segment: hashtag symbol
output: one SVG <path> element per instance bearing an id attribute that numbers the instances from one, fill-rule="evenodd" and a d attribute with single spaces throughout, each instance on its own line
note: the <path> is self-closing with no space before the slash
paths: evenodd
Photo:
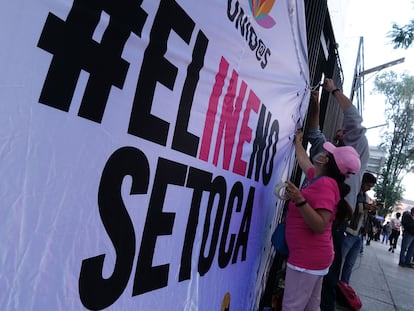
<path id="1" fill-rule="evenodd" d="M 89 76 L 79 110 L 78 115 L 96 122 L 101 122 L 112 85 L 122 90 L 129 65 L 121 56 L 126 42 L 132 32 L 139 37 L 148 15 L 140 6 L 143 1 L 131 0 L 75 0 L 65 22 L 50 12 L 47 18 L 38 43 L 38 47 L 54 55 L 53 56 L 39 99 L 40 103 L 68 112 L 79 77 L 82 70 L 88 72 Z M 109 21 L 100 42 L 94 41 L 93 36 L 101 17 L 102 11 L 109 15 Z"/>

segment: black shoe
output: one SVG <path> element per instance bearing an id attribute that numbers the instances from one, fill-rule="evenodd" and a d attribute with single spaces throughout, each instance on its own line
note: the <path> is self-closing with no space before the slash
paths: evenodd
<path id="1" fill-rule="evenodd" d="M 394 249 L 392 249 L 392 253 L 394 253 Z"/>
<path id="2" fill-rule="evenodd" d="M 414 265 L 412 265 L 408 263 L 409 264 L 405 263 L 399 263 L 398 265 L 402 267 L 411 268 L 413 268 L 414 270 Z"/>
<path id="3" fill-rule="evenodd" d="M 391 247 L 387 250 L 390 251 L 392 250 L 392 247 Z"/>

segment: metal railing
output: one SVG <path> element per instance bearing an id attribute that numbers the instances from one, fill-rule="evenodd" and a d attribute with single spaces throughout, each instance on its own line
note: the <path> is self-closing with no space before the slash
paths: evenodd
<path id="1" fill-rule="evenodd" d="M 315 86 L 321 82 L 324 77 L 332 78 L 338 88 L 342 89 L 344 78 L 333 29 L 331 22 L 326 0 L 305 0 L 305 7 L 308 49 L 309 79 L 311 86 Z M 320 104 L 320 127 L 328 140 L 332 140 L 337 129 L 342 126 L 343 116 L 338 103 L 334 99 L 332 95 L 320 89 L 321 93 Z M 283 272 L 283 267 L 285 264 L 284 258 L 276 254 L 268 275 L 268 279 L 265 291 L 261 299 L 259 310 L 262 310 L 264 306 L 270 306 L 275 297 Z M 292 180 L 298 184 L 301 179 L 302 172 L 297 166 L 292 173 Z M 307 131 L 307 123 L 305 119 L 304 130 Z M 305 140 L 303 144 L 308 144 Z"/>

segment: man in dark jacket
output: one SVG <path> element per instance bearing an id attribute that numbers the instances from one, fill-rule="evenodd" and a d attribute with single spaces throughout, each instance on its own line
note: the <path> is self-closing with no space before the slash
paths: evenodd
<path id="1" fill-rule="evenodd" d="M 414 267 L 411 263 L 413 257 L 414 251 L 414 207 L 412 207 L 410 212 L 406 212 L 403 214 L 401 223 L 403 227 L 403 237 L 401 247 L 400 257 L 399 261 L 399 265 L 403 267 L 409 267 L 414 268 Z"/>

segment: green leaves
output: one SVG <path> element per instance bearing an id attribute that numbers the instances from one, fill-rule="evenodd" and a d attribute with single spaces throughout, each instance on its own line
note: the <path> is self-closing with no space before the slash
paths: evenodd
<path id="1" fill-rule="evenodd" d="M 395 23 L 392 24 L 392 29 L 388 34 L 387 36 L 392 39 L 391 41 L 394 45 L 395 49 L 399 48 L 403 48 L 405 49 L 409 48 L 412 44 L 414 39 L 414 20 L 411 20 L 409 24 L 406 25 L 401 27 L 399 26 Z"/>
<path id="2" fill-rule="evenodd" d="M 387 210 L 393 207 L 397 202 L 401 200 L 405 190 L 401 184 L 404 175 L 413 171 L 414 163 L 414 77 L 407 74 L 398 75 L 394 72 L 390 71 L 378 76 L 375 80 L 375 91 L 386 96 L 386 107 L 385 114 L 389 125 L 386 131 L 382 137 L 381 146 L 385 148 L 386 152 L 386 161 L 379 177 L 375 189 L 377 201 L 384 204 L 385 208 L 383 211 L 386 215 Z"/>

